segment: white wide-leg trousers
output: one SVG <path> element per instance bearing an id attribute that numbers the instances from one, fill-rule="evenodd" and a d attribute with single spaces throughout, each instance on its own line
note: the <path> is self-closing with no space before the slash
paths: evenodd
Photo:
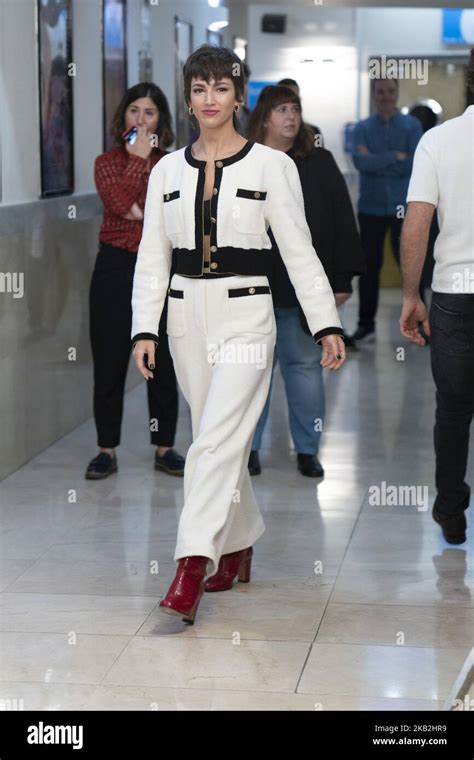
<path id="1" fill-rule="evenodd" d="M 174 274 L 170 282 L 167 329 L 170 349 L 179 385 L 191 409 L 193 442 L 187 453 L 184 477 L 184 503 L 179 522 L 175 560 L 188 556 L 208 556 L 208 574 L 215 574 L 221 556 L 250 546 L 263 534 L 265 526 L 255 498 L 248 470 L 248 459 L 254 432 L 268 395 L 276 337 L 276 324 L 267 276 L 236 276 L 214 279 L 195 279 Z"/>

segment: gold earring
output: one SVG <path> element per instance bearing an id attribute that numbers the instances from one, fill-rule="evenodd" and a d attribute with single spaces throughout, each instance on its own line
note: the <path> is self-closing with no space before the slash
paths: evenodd
<path id="1" fill-rule="evenodd" d="M 235 113 L 238 113 L 240 109 L 240 104 L 237 104 L 234 108 Z"/>
<path id="2" fill-rule="evenodd" d="M 193 110 L 191 106 L 189 106 L 188 109 L 188 113 L 189 115 L 193 115 Z"/>

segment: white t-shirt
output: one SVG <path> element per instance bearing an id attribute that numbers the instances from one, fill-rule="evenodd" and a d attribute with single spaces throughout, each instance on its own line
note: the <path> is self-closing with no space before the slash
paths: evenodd
<path id="1" fill-rule="evenodd" d="M 435 265 L 432 284 L 433 291 L 448 293 L 474 293 L 474 106 L 470 105 L 461 116 L 449 120 L 425 133 L 418 144 L 415 154 L 413 168 L 407 196 L 407 202 L 416 201 L 431 203 L 437 207 L 440 233 L 435 243 L 434 252 Z"/>

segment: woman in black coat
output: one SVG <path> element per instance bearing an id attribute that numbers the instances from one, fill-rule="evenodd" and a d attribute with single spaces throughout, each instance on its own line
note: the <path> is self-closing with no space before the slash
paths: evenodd
<path id="1" fill-rule="evenodd" d="M 286 152 L 296 163 L 301 181 L 307 222 L 311 233 L 313 245 L 323 265 L 334 292 L 338 307 L 350 298 L 352 291 L 352 278 L 366 269 L 352 205 L 345 181 L 330 151 L 314 146 L 314 137 L 303 121 L 299 96 L 287 87 L 270 85 L 263 89 L 249 122 L 247 135 L 249 139 Z M 277 342 L 273 364 L 279 359 L 286 390 L 290 427 L 297 454 L 298 468 L 303 475 L 320 478 L 324 473 L 318 455 L 325 410 L 325 398 L 319 347 L 315 345 L 271 231 L 273 271 L 269 279 L 274 303 L 277 326 Z M 269 410 L 272 385 L 267 402 L 258 423 L 254 437 L 249 462 L 250 474 L 258 474 L 261 470 L 258 453 Z"/>

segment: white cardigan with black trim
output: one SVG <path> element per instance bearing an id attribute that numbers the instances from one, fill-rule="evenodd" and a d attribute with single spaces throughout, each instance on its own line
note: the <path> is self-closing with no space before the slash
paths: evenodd
<path id="1" fill-rule="evenodd" d="M 266 275 L 272 245 L 266 230 L 271 227 L 289 276 L 314 338 L 318 342 L 326 335 L 343 333 L 333 293 L 321 263 L 313 247 L 305 215 L 303 197 L 299 175 L 294 161 L 282 151 L 248 141 L 238 153 L 229 158 L 215 161 L 215 176 L 211 207 L 210 272 L 244 275 Z M 133 284 L 132 305 L 132 342 L 142 339 L 158 340 L 158 327 L 168 288 L 173 254 L 176 274 L 198 277 L 203 274 L 203 200 L 206 162 L 195 159 L 189 146 L 166 155 L 157 163 L 150 174 L 145 206 L 143 231 L 138 252 Z"/>

